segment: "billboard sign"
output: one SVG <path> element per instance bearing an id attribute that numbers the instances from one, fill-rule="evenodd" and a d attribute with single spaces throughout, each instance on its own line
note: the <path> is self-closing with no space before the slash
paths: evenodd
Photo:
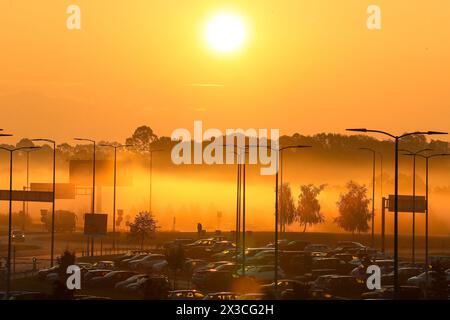
<path id="1" fill-rule="evenodd" d="M 102 214 L 98 213 L 94 214 L 90 213 L 86 213 L 84 216 L 84 234 L 90 236 L 103 236 L 107 234 L 107 219 L 108 215 L 106 214 Z"/>
<path id="2" fill-rule="evenodd" d="M 413 206 L 413 195 L 398 195 L 398 212 L 411 212 L 415 211 L 417 213 L 425 213 L 426 209 L 426 200 L 425 196 L 415 196 L 415 206 Z M 394 204 L 395 206 L 395 195 L 389 195 L 388 205 L 388 209 L 391 213 L 395 211 Z"/>
<path id="3" fill-rule="evenodd" d="M 66 183 L 56 183 L 55 188 L 55 199 L 75 199 L 76 192 L 75 191 L 75 186 L 74 184 Z M 51 183 L 31 183 L 30 186 L 30 190 L 33 191 L 39 191 L 52 192 L 53 190 L 53 184 Z"/>
<path id="4" fill-rule="evenodd" d="M 69 169 L 69 173 L 70 183 L 79 186 L 88 186 L 92 185 L 92 180 L 93 164 L 92 160 L 70 160 Z M 107 160 L 96 160 L 96 184 L 99 186 L 113 186 L 114 182 L 113 178 L 114 168 L 114 162 Z M 132 168 L 130 162 L 117 161 L 117 169 L 116 186 L 132 186 Z"/>
<path id="5" fill-rule="evenodd" d="M 53 194 L 52 192 L 40 191 L 31 191 L 13 190 L 12 193 L 12 201 L 17 201 L 44 202 L 53 202 Z M 8 190 L 0 190 L 0 200 L 10 200 L 10 191 Z"/>

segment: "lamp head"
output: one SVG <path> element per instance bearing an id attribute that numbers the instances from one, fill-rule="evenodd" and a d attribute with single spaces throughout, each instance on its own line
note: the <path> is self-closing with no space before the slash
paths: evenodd
<path id="1" fill-rule="evenodd" d="M 367 132 L 367 129 L 365 128 L 348 128 L 350 129 L 346 129 L 346 131 L 357 132 Z"/>

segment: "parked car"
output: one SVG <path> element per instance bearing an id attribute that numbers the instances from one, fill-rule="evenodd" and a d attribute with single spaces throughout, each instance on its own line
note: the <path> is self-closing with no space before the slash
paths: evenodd
<path id="1" fill-rule="evenodd" d="M 370 292 L 366 292 L 361 295 L 361 299 L 394 299 L 394 286 L 386 286 L 375 290 Z M 423 291 L 419 287 L 415 286 L 399 286 L 400 289 L 398 299 L 405 300 L 418 300 L 423 298 Z"/>
<path id="2" fill-rule="evenodd" d="M 442 268 L 446 269 L 450 269 L 450 256 L 448 255 L 437 255 L 439 256 L 434 255 L 432 256 L 430 256 L 430 261 L 429 259 L 430 265 L 433 265 L 437 263 L 438 261 Z"/>
<path id="3" fill-rule="evenodd" d="M 322 244 L 309 244 L 305 246 L 304 251 L 315 252 L 327 252 L 331 250 L 329 246 Z"/>
<path id="4" fill-rule="evenodd" d="M 121 281 L 125 280 L 132 276 L 137 274 L 137 273 L 129 271 L 112 271 L 102 276 L 95 277 L 91 279 L 86 283 L 88 287 L 105 288 L 114 288 L 115 284 L 116 284 Z"/>
<path id="5" fill-rule="evenodd" d="M 223 264 L 227 264 L 231 262 L 232 261 L 216 261 L 208 263 L 207 264 L 203 266 L 199 266 L 195 271 L 194 274 L 197 272 L 206 271 L 204 270 L 214 269 L 219 266 Z"/>
<path id="6" fill-rule="evenodd" d="M 238 296 L 237 297 L 236 293 L 230 292 L 219 292 L 215 293 L 210 293 L 206 295 L 203 299 L 204 300 L 236 300 Z"/>
<path id="7" fill-rule="evenodd" d="M 226 241 L 226 240 L 224 241 L 220 241 L 216 242 L 209 248 L 205 249 L 207 253 L 213 254 L 221 252 L 224 250 L 229 249 L 229 250 L 235 248 L 235 244 L 231 241 Z"/>
<path id="8" fill-rule="evenodd" d="M 192 243 L 185 245 L 185 249 L 189 249 L 193 247 L 210 247 L 218 240 L 216 240 L 213 238 L 210 238 L 206 239 L 200 239 Z"/>
<path id="9" fill-rule="evenodd" d="M 190 259 L 186 260 L 184 265 L 183 270 L 188 276 L 190 276 L 195 272 L 201 268 L 205 267 L 208 263 L 206 260 L 198 259 Z"/>
<path id="10" fill-rule="evenodd" d="M 252 256 L 248 257 L 246 257 L 246 263 L 249 265 L 264 265 L 273 264 L 275 260 L 275 251 L 273 250 L 265 250 L 259 252 Z"/>
<path id="11" fill-rule="evenodd" d="M 115 268 L 115 264 L 114 261 L 97 261 L 99 262 L 95 262 L 92 266 L 92 268 L 99 269 L 106 269 L 113 270 Z"/>
<path id="12" fill-rule="evenodd" d="M 222 264 L 216 267 L 215 270 L 220 271 L 224 271 L 233 272 L 233 273 L 242 268 L 242 266 L 241 264 L 237 264 L 233 262 L 229 262 L 231 263 Z"/>
<path id="13" fill-rule="evenodd" d="M 284 247 L 285 246 L 291 241 L 287 239 L 279 239 L 278 242 L 278 246 L 279 250 L 282 250 Z M 274 243 L 270 243 L 266 245 L 266 248 L 275 248 L 275 244 Z"/>
<path id="14" fill-rule="evenodd" d="M 92 278 L 99 277 L 103 276 L 111 272 L 111 270 L 105 269 L 92 269 L 87 272 L 82 279 L 83 282 L 87 282 L 91 280 Z"/>
<path id="15" fill-rule="evenodd" d="M 416 286 L 422 288 L 422 289 L 429 288 L 434 284 L 436 277 L 436 271 L 428 271 L 428 282 L 426 272 L 424 272 L 416 276 L 411 277 L 407 280 L 407 284 L 410 285 Z M 447 280 L 447 284 L 450 284 L 450 273 L 447 269 L 446 274 Z"/>
<path id="16" fill-rule="evenodd" d="M 263 265 L 261 266 L 254 266 L 253 268 L 249 268 L 246 272 L 246 276 L 254 278 L 259 281 L 264 283 L 265 282 L 269 282 L 273 280 L 274 279 L 275 267 L 274 265 Z M 285 274 L 283 270 L 279 267 L 278 268 L 278 277 L 283 278 L 285 278 Z M 238 273 L 242 272 L 238 269 Z"/>
<path id="17" fill-rule="evenodd" d="M 293 251 L 304 251 L 306 246 L 310 244 L 310 242 L 309 241 L 299 240 L 289 241 L 286 245 L 283 246 L 282 250 Z"/>
<path id="18" fill-rule="evenodd" d="M 328 274 L 330 275 L 322 275 L 318 277 L 313 281 L 312 281 L 308 284 L 310 285 L 310 289 L 312 292 L 317 291 L 324 290 L 326 287 L 328 280 L 334 276 L 333 274 Z"/>
<path id="19" fill-rule="evenodd" d="M 141 259 L 147 256 L 149 254 L 147 253 L 139 253 L 132 255 L 132 256 L 122 260 L 119 263 L 119 267 L 123 267 L 128 268 L 130 263 L 133 261 Z"/>
<path id="20" fill-rule="evenodd" d="M 153 264 L 160 262 L 165 260 L 165 255 L 159 254 L 151 254 L 146 256 L 141 259 L 132 261 L 128 264 L 130 269 L 132 270 L 151 271 L 152 269 Z"/>
<path id="21" fill-rule="evenodd" d="M 112 300 L 112 298 L 106 297 L 97 296 L 91 295 L 79 295 L 74 297 L 74 300 L 92 300 L 97 301 L 108 300 Z"/>
<path id="22" fill-rule="evenodd" d="M 169 266 L 167 260 L 163 259 L 165 260 L 161 260 L 154 263 L 151 268 L 151 272 L 159 274 L 166 274 L 168 270 Z"/>
<path id="23" fill-rule="evenodd" d="M 297 285 L 304 285 L 304 282 L 298 281 L 299 280 L 287 279 L 282 279 L 277 281 L 277 289 L 280 293 L 281 292 L 287 289 L 292 289 Z M 261 285 L 261 292 L 270 292 L 274 291 L 275 287 L 275 282 L 271 282 L 273 283 Z"/>
<path id="24" fill-rule="evenodd" d="M 349 265 L 340 259 L 329 257 L 325 258 L 313 258 L 312 263 L 311 269 L 312 269 L 311 273 L 313 278 L 321 275 L 338 274 L 349 274 L 351 270 L 353 270 L 355 266 Z"/>
<path id="25" fill-rule="evenodd" d="M 139 278 L 135 281 L 131 283 L 128 283 L 122 290 L 126 292 L 137 293 L 142 293 L 142 289 L 143 287 L 151 277 L 155 277 L 155 275 L 146 275 L 144 276 Z"/>
<path id="26" fill-rule="evenodd" d="M 210 256 L 210 260 L 214 261 L 225 260 L 235 260 L 236 252 L 236 248 L 230 248 L 232 249 L 227 249 L 217 253 L 215 253 Z M 240 251 L 238 248 L 238 255 Z"/>
<path id="27" fill-rule="evenodd" d="M 54 273 L 59 271 L 59 266 L 55 266 L 48 268 L 39 270 L 37 274 L 37 278 L 42 281 L 46 280 L 47 275 L 51 273 Z"/>
<path id="28" fill-rule="evenodd" d="M 190 244 L 194 242 L 194 240 L 190 238 L 179 238 L 181 239 L 176 239 L 172 241 L 169 241 L 163 244 L 163 248 L 166 249 L 170 248 L 174 246 L 180 245 L 184 246 Z"/>
<path id="29" fill-rule="evenodd" d="M 11 295 L 9 299 L 12 300 L 46 300 L 50 299 L 50 296 L 48 294 L 40 292 L 23 292 L 19 293 Z"/>
<path id="30" fill-rule="evenodd" d="M 323 298 L 329 299 L 333 299 L 337 298 L 342 299 L 359 299 L 362 293 L 364 293 L 367 289 L 365 282 L 361 280 L 356 277 L 343 275 L 333 275 L 333 276 L 325 278 L 325 280 L 320 288 L 311 289 L 311 293 L 314 298 L 324 299 Z"/>
<path id="31" fill-rule="evenodd" d="M 239 295 L 237 298 L 237 300 L 262 300 L 266 299 L 266 298 L 265 294 L 261 293 L 247 293 L 245 294 Z"/>
<path id="32" fill-rule="evenodd" d="M 417 276 L 423 272 L 423 268 L 417 267 L 402 267 L 398 269 L 398 271 L 399 283 L 402 285 L 406 285 L 409 279 L 413 277 Z M 382 275 L 381 279 L 381 283 L 383 286 L 388 285 L 393 285 L 394 283 L 394 273 L 393 271 L 389 273 Z"/>
<path id="33" fill-rule="evenodd" d="M 146 274 L 136 274 L 138 275 L 134 275 L 122 281 L 117 282 L 115 285 L 115 289 L 121 290 L 125 290 L 126 287 L 131 284 L 135 283 L 139 280 L 149 276 Z"/>
<path id="34" fill-rule="evenodd" d="M 170 291 L 168 295 L 168 299 L 171 300 L 199 300 L 204 298 L 205 296 L 203 293 L 197 290 L 177 290 L 173 291 Z"/>

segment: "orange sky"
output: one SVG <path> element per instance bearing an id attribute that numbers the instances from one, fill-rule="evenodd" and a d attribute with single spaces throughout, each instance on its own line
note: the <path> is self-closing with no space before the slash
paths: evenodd
<path id="1" fill-rule="evenodd" d="M 342 132 L 345 127 L 362 126 L 373 127 L 400 132 L 421 129 L 449 130 L 450 104 L 450 4 L 449 0 L 375 1 L 356 0 L 340 1 L 259 0 L 255 1 L 173 1 L 39 0 L 1 0 L 0 5 L 0 127 L 20 137 L 39 135 L 72 142 L 71 137 L 82 135 L 98 139 L 123 141 L 138 125 L 148 124 L 160 135 L 170 135 L 175 128 L 186 127 L 192 130 L 193 120 L 204 120 L 204 127 L 231 128 L 280 128 L 283 134 L 329 132 Z M 227 56 L 217 54 L 206 45 L 203 36 L 205 24 L 211 16 L 223 9 L 241 16 L 248 30 L 248 39 L 241 51 Z M 382 8 L 382 28 L 379 32 L 366 29 L 367 7 L 374 2 Z M 69 4 L 78 4 L 81 8 L 81 31 L 69 31 L 66 27 L 66 9 Z M 217 86 L 199 86 L 195 84 L 213 84 Z"/>

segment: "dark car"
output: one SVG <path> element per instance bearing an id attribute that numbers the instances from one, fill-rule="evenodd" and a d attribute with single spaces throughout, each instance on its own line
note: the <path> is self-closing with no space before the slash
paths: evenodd
<path id="1" fill-rule="evenodd" d="M 232 241 L 216 241 L 210 248 L 204 249 L 211 254 L 215 254 L 227 249 L 233 249 L 234 251 L 235 245 Z"/>
<path id="2" fill-rule="evenodd" d="M 46 300 L 50 299 L 49 295 L 46 294 L 41 292 L 21 292 L 23 293 L 19 293 L 11 295 L 9 299 L 12 300 Z"/>
<path id="3" fill-rule="evenodd" d="M 386 286 L 376 290 L 370 292 L 366 292 L 361 295 L 361 299 L 394 299 L 394 286 Z M 405 300 L 417 300 L 423 298 L 423 291 L 419 287 L 413 286 L 399 286 L 399 292 L 398 299 Z"/>
<path id="4" fill-rule="evenodd" d="M 284 246 L 283 249 L 283 250 L 292 251 L 304 251 L 306 246 L 310 244 L 310 242 L 309 241 L 299 240 L 293 240 L 295 241 L 291 241 Z"/>
<path id="5" fill-rule="evenodd" d="M 238 296 L 237 297 L 236 293 L 230 292 L 219 292 L 215 293 L 211 293 L 207 295 L 202 299 L 206 300 L 236 300 Z"/>
<path id="6" fill-rule="evenodd" d="M 409 278 L 414 277 L 422 273 L 423 269 L 419 267 L 403 267 L 398 269 L 399 283 L 402 285 L 406 285 Z M 394 283 L 394 273 L 393 271 L 389 273 L 382 275 L 381 279 L 381 283 L 383 286 L 388 285 L 393 285 Z"/>
<path id="7" fill-rule="evenodd" d="M 170 291 L 168 295 L 168 299 L 173 300 L 198 300 L 203 299 L 205 295 L 201 292 L 196 290 L 177 290 L 173 291 Z"/>
<path id="8" fill-rule="evenodd" d="M 172 241 L 169 241 L 163 244 L 163 248 L 166 249 L 168 249 L 175 246 L 182 245 L 180 246 L 185 246 L 194 242 L 194 240 L 190 238 L 179 238 L 181 239 L 176 239 Z"/>
<path id="9" fill-rule="evenodd" d="M 314 298 L 323 299 L 336 299 L 334 298 L 343 299 L 359 299 L 362 293 L 364 293 L 367 289 L 365 282 L 361 280 L 356 277 L 351 276 L 333 275 L 333 276 L 326 278 L 324 282 L 322 287 L 316 288 L 311 289 L 311 293 Z"/>
<path id="10" fill-rule="evenodd" d="M 126 271 L 112 271 L 103 276 L 95 277 L 89 280 L 87 283 L 88 286 L 99 288 L 112 288 L 116 285 L 115 284 L 137 274 L 136 272 Z"/>
<path id="11" fill-rule="evenodd" d="M 305 284 L 304 282 L 296 280 L 290 279 L 281 279 L 283 280 L 278 280 L 277 285 L 277 289 L 280 293 L 281 292 L 288 289 L 293 289 L 297 286 L 304 286 Z M 275 282 L 271 282 L 273 283 L 262 285 L 261 284 L 260 288 L 263 293 L 269 293 L 275 290 Z"/>
<path id="12" fill-rule="evenodd" d="M 131 256 L 131 257 L 124 259 L 120 261 L 119 262 L 119 267 L 128 267 L 130 262 L 141 259 L 147 256 L 149 254 L 147 253 L 139 253 L 137 254 Z"/>
<path id="13" fill-rule="evenodd" d="M 338 274 L 345 275 L 350 273 L 350 271 L 354 269 L 354 266 L 348 264 L 341 260 L 336 258 L 332 258 L 328 257 L 329 258 L 313 258 L 312 263 L 311 269 L 312 269 L 311 273 L 313 278 L 321 275 Z"/>
<path id="14" fill-rule="evenodd" d="M 59 271 L 59 266 L 54 266 L 46 269 L 42 269 L 38 271 L 37 276 L 38 279 L 43 281 L 44 280 L 45 280 L 48 274 L 55 273 Z"/>
<path id="15" fill-rule="evenodd" d="M 86 282 L 92 279 L 92 278 L 99 277 L 103 276 L 111 272 L 111 270 L 103 269 L 92 269 L 94 270 L 89 270 L 84 276 L 82 279 Z"/>

